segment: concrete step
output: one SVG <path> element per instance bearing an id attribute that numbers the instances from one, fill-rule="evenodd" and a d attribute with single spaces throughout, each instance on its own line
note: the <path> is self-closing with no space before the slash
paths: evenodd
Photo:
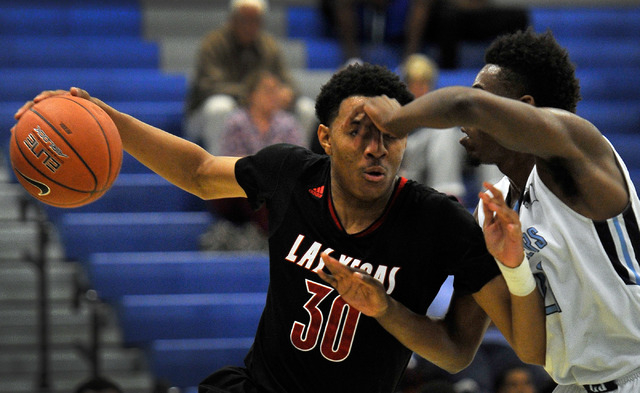
<path id="1" fill-rule="evenodd" d="M 298 87 L 302 95 L 315 99 L 320 91 L 321 87 L 330 79 L 334 72 L 333 70 L 314 70 L 301 68 L 291 69 L 292 77 L 297 81 Z"/>
<path id="2" fill-rule="evenodd" d="M 68 304 L 60 302 L 51 303 L 47 317 L 48 323 L 54 327 L 83 330 L 88 329 L 91 325 L 95 314 L 100 320 L 102 328 L 114 329 L 118 328 L 117 318 L 114 311 L 109 305 L 103 304 L 90 305 L 84 302 L 76 309 Z M 0 303 L 0 335 L 4 332 L 20 331 L 26 329 L 32 329 L 40 324 L 39 306 L 36 301 L 29 304 L 21 303 L 20 307 L 4 301 Z"/>
<path id="3" fill-rule="evenodd" d="M 27 301 L 31 300 L 36 301 L 39 297 L 39 269 L 35 264 L 24 260 L 2 261 L 0 280 L 0 301 L 8 302 L 13 300 L 18 301 Z M 46 261 L 47 279 L 49 290 L 50 301 L 63 300 L 70 302 L 75 294 L 74 278 L 77 274 L 81 274 L 80 269 L 76 264 L 69 262 L 57 260 Z"/>
<path id="4" fill-rule="evenodd" d="M 143 12 L 143 33 L 145 38 L 152 40 L 159 40 L 165 37 L 187 36 L 194 37 L 201 37 L 211 30 L 223 25 L 228 18 L 228 1 L 210 1 L 189 0 L 185 1 L 165 0 L 142 0 Z M 286 37 L 287 28 L 286 17 L 286 6 L 271 2 L 269 10 L 265 17 L 264 28 L 277 37 Z"/>
<path id="5" fill-rule="evenodd" d="M 49 341 L 51 345 L 89 345 L 92 339 L 89 326 L 77 326 L 61 324 L 54 324 L 49 327 Z M 0 346 L 8 348 L 21 348 L 27 345 L 36 345 L 40 342 L 38 326 L 25 326 L 14 329 L 6 328 L 0 329 Z M 100 338 L 100 342 L 106 345 L 120 345 L 122 342 L 122 336 L 119 328 L 112 326 L 105 326 L 101 331 Z"/>
<path id="6" fill-rule="evenodd" d="M 162 69 L 164 72 L 186 74 L 189 79 L 193 74 L 197 58 L 197 54 L 202 37 L 186 36 L 170 36 L 157 39 L 160 46 L 160 60 Z M 298 68 L 306 69 L 307 63 L 307 57 L 306 46 L 303 41 L 291 39 L 280 39 L 283 56 L 289 68 L 293 69 Z"/>
<path id="7" fill-rule="evenodd" d="M 22 258 L 26 255 L 31 255 L 35 256 L 39 252 L 38 246 L 40 231 L 38 222 L 32 220 L 26 221 L 2 220 L 0 223 L 0 261 L 4 259 L 18 259 Z M 46 223 L 43 228 L 50 240 L 46 245 L 45 252 L 48 259 L 62 259 L 64 252 L 58 240 L 58 236 L 56 231 L 52 224 Z"/>
<path id="8" fill-rule="evenodd" d="M 40 343 L 40 326 L 39 305 L 35 302 L 13 301 L 1 301 L 0 306 L 0 346 L 5 350 L 10 350 L 18 351 L 35 347 Z M 93 315 L 89 305 L 85 303 L 81 304 L 78 310 L 74 310 L 68 301 L 55 301 L 50 304 L 50 310 L 47 318 L 49 342 L 51 346 L 74 346 L 78 344 L 86 346 L 92 342 L 92 330 L 91 326 Z M 122 346 L 122 335 L 114 311 L 109 306 L 102 304 L 99 309 L 99 313 L 101 322 L 99 340 L 100 345 L 111 346 Z"/>
<path id="9" fill-rule="evenodd" d="M 6 182 L 0 181 L 0 220 L 18 220 L 25 216 L 26 218 L 33 219 L 36 217 L 36 213 L 35 209 L 29 208 L 25 208 L 28 202 L 32 198 L 24 189 L 20 184 Z M 4 173 L 4 171 L 0 170 L 0 174 Z"/>
<path id="10" fill-rule="evenodd" d="M 90 373 L 83 371 L 72 371 L 70 372 L 64 372 L 54 373 L 50 375 L 49 383 L 50 385 L 48 390 L 42 390 L 40 386 L 40 379 L 39 374 L 34 373 L 25 378 L 9 378 L 0 380 L 0 393 L 31 393 L 36 392 L 59 393 L 66 393 L 73 392 L 78 385 L 90 377 Z M 147 393 L 151 392 L 154 385 L 153 377 L 149 373 L 143 372 L 114 372 L 107 376 L 120 386 L 126 393 Z"/>
<path id="11" fill-rule="evenodd" d="M 28 379 L 33 375 L 39 372 L 40 352 L 36 347 L 19 351 L 3 351 L 0 355 L 0 380 L 12 379 Z M 135 371 L 141 372 L 145 371 L 147 366 L 146 361 L 141 351 L 137 349 L 113 348 L 103 348 L 98 359 L 100 372 L 106 375 L 110 375 L 118 372 Z M 49 358 L 50 372 L 55 374 L 77 372 L 91 373 L 91 366 L 88 360 L 79 349 L 69 347 L 57 349 L 50 352 Z"/>

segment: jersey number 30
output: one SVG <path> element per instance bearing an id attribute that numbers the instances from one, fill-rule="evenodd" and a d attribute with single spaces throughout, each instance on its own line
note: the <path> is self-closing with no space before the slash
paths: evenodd
<path id="1" fill-rule="evenodd" d="M 306 324 L 297 321 L 293 323 L 290 336 L 292 344 L 301 351 L 311 351 L 320 341 L 320 352 L 328 360 L 338 362 L 345 360 L 349 355 L 357 325 L 361 314 L 358 310 L 352 308 L 339 296 L 334 299 L 325 323 L 325 316 L 317 306 L 335 289 L 329 286 L 323 285 L 313 281 L 306 280 L 307 291 L 312 295 L 304 306 L 309 316 L 309 320 Z"/>

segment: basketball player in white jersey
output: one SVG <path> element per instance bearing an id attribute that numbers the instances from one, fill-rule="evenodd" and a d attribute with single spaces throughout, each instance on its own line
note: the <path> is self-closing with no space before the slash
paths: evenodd
<path id="1" fill-rule="evenodd" d="M 579 93 L 579 85 L 566 51 L 559 46 L 550 32 L 539 35 L 530 30 L 497 38 L 485 53 L 485 66 L 476 77 L 473 88 L 449 87 L 432 92 L 402 107 L 386 97 L 377 97 L 364 104 L 364 110 L 381 130 L 401 136 L 418 127 L 443 128 L 461 126 L 466 135 L 461 141 L 468 153 L 484 163 L 493 163 L 507 176 L 495 187 L 487 185 L 493 195 L 481 194 L 478 222 L 483 223 L 488 249 L 495 255 L 512 246 L 507 243 L 521 236 L 524 246 L 524 259 L 519 269 L 502 269 L 511 291 L 529 290 L 533 276 L 546 301 L 546 356 L 544 367 L 558 385 L 554 393 L 604 392 L 640 393 L 640 237 L 640 202 L 625 165 L 613 147 L 594 125 L 575 114 Z M 373 284 L 359 275 L 345 276 L 339 265 L 330 260 L 328 264 L 337 279 L 328 276 L 329 282 L 354 296 L 358 284 Z M 381 296 L 367 299 L 382 312 L 395 313 L 386 317 L 385 328 L 392 332 L 404 323 L 395 308 L 391 309 Z M 423 333 L 416 327 L 407 342 L 417 341 Z M 362 297 L 342 298 L 366 303 Z"/>

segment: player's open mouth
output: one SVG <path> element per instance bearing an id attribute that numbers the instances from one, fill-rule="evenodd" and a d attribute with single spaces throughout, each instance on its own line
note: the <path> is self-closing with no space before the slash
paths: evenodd
<path id="1" fill-rule="evenodd" d="M 366 170 L 365 170 L 364 174 L 366 180 L 375 182 L 380 181 L 385 177 L 385 172 L 382 168 L 376 167 L 372 168 L 370 168 Z"/>

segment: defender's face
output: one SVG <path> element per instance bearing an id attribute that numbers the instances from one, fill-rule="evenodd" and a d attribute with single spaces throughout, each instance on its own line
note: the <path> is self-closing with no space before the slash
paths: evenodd
<path id="1" fill-rule="evenodd" d="M 363 110 L 364 96 L 354 96 L 346 99 L 341 103 L 338 114 L 327 133 L 325 148 L 332 161 L 332 186 L 362 201 L 372 201 L 390 195 L 393 189 L 393 185 L 400 166 L 406 145 L 406 138 L 398 138 L 381 132 L 375 126 Z"/>
<path id="2" fill-rule="evenodd" d="M 466 150 L 469 157 L 474 164 L 495 164 L 500 162 L 500 156 L 504 153 L 506 149 L 500 145 L 490 136 L 480 129 L 471 127 L 461 127 L 462 132 L 466 134 L 459 142 Z M 478 74 L 472 87 L 481 89 L 497 95 L 506 96 L 505 91 L 497 76 L 500 71 L 500 67 L 491 64 L 485 66 Z"/>

